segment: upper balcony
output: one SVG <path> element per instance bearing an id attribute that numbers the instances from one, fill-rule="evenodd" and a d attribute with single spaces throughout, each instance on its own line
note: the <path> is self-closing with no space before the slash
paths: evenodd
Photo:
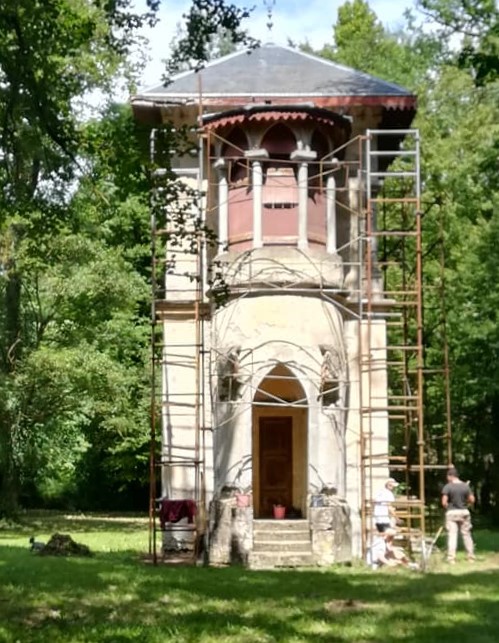
<path id="1" fill-rule="evenodd" d="M 341 148 L 350 135 L 350 123 L 347 119 L 328 111 L 302 105 L 294 108 L 257 106 L 208 117 L 205 124 L 210 143 L 210 163 L 218 173 L 215 180 L 218 184 L 218 234 L 221 248 L 234 252 L 242 252 L 267 246 L 288 246 L 305 250 L 310 247 L 320 247 L 330 253 L 336 253 L 336 174 L 341 158 L 333 155 L 333 150 Z"/>

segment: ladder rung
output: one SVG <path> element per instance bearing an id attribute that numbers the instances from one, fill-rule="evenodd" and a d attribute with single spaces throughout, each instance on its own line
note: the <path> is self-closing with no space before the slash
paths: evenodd
<path id="1" fill-rule="evenodd" d="M 375 172 L 370 172 L 369 175 L 373 177 L 382 177 L 405 178 L 414 178 L 418 176 L 418 173 L 415 171 L 385 171 L 381 172 L 377 171 Z"/>
<path id="2" fill-rule="evenodd" d="M 369 199 L 371 202 L 384 203 L 412 203 L 417 204 L 421 200 L 417 197 L 407 197 L 403 198 L 403 197 L 399 198 L 393 197 L 390 198 L 386 197 L 378 197 Z"/>
<path id="3" fill-rule="evenodd" d="M 178 467 L 191 467 L 195 468 L 200 466 L 203 462 L 200 460 L 195 462 L 189 463 L 183 463 L 179 462 L 175 463 L 167 462 L 160 462 L 156 463 L 157 468 L 158 467 L 171 467 L 169 468 Z"/>
<path id="4" fill-rule="evenodd" d="M 389 468 L 393 470 L 400 470 L 419 471 L 421 465 L 410 465 L 409 467 L 405 467 L 401 465 L 389 465 Z M 424 470 L 447 470 L 450 465 L 430 465 L 425 464 L 423 465 Z"/>
<path id="5" fill-rule="evenodd" d="M 371 150 L 369 153 L 370 156 L 377 157 L 410 156 L 417 156 L 417 150 L 404 150 L 398 149 L 400 150 L 388 150 L 390 151 L 382 150 Z"/>
<path id="6" fill-rule="evenodd" d="M 384 137 L 391 137 L 397 135 L 402 135 L 406 138 L 413 137 L 415 141 L 419 141 L 419 130 L 414 128 L 403 128 L 399 129 L 369 129 L 368 132 L 371 135 L 377 135 L 380 139 Z"/>
<path id="7" fill-rule="evenodd" d="M 372 232 L 367 236 L 380 237 L 387 237 L 385 236 L 394 237 L 416 237 L 419 233 L 415 231 L 391 230 L 381 231 Z"/>
<path id="8" fill-rule="evenodd" d="M 200 343 L 196 343 L 194 342 L 185 344 L 165 343 L 161 343 L 159 342 L 155 344 L 157 348 L 193 348 L 200 347 L 203 345 Z"/>
<path id="9" fill-rule="evenodd" d="M 198 405 L 195 403 L 175 402 L 163 402 L 161 403 L 163 407 L 174 407 L 191 408 L 195 409 Z"/>
<path id="10" fill-rule="evenodd" d="M 370 399 L 373 400 L 387 400 L 388 402 L 391 400 L 407 400 L 405 401 L 415 400 L 415 401 L 419 400 L 421 396 L 415 395 L 388 395 L 388 394 L 385 396 L 371 396 Z"/>

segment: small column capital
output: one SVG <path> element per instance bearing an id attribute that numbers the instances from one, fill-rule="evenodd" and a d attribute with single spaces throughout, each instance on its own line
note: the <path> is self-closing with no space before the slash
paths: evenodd
<path id="1" fill-rule="evenodd" d="M 335 157 L 322 161 L 322 162 L 325 167 L 332 168 L 338 167 L 342 164 L 341 163 L 339 159 Z"/>
<path id="2" fill-rule="evenodd" d="M 213 164 L 213 167 L 217 170 L 222 170 L 227 168 L 228 164 L 226 159 L 221 157 L 222 158 L 218 158 Z"/>
<path id="3" fill-rule="evenodd" d="M 245 157 L 250 160 L 257 161 L 265 160 L 269 158 L 269 154 L 267 150 L 262 148 L 263 149 L 253 149 L 245 151 L 244 154 Z"/>
<path id="4" fill-rule="evenodd" d="M 316 160 L 317 156 L 317 152 L 312 150 L 296 149 L 298 150 L 293 151 L 290 156 L 290 160 L 295 161 L 310 162 Z"/>

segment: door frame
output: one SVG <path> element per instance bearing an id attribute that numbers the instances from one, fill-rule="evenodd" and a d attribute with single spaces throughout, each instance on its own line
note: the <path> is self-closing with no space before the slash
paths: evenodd
<path id="1" fill-rule="evenodd" d="M 260 444 L 259 433 L 260 417 L 292 417 L 292 473 L 293 477 L 292 492 L 292 501 L 294 507 L 301 509 L 304 518 L 307 514 L 308 462 L 308 413 L 306 408 L 295 408 L 287 405 L 268 407 L 253 405 L 252 414 L 252 473 L 254 517 L 258 518 L 260 514 Z"/>

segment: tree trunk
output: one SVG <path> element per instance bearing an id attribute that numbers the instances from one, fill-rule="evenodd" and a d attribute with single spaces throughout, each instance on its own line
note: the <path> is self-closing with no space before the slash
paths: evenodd
<path id="1" fill-rule="evenodd" d="M 15 426 L 13 406 L 11 396 L 12 382 L 22 350 L 21 333 L 21 279 L 16 269 L 15 260 L 15 254 L 17 246 L 18 234 L 15 229 L 11 229 L 12 238 L 11 257 L 5 265 L 6 279 L 4 306 L 5 315 L 4 320 L 4 339 L 2 367 L 2 391 L 0 401 L 0 463 L 1 467 L 0 482 L 0 515 L 13 515 L 18 508 L 19 480 L 15 459 Z"/>

